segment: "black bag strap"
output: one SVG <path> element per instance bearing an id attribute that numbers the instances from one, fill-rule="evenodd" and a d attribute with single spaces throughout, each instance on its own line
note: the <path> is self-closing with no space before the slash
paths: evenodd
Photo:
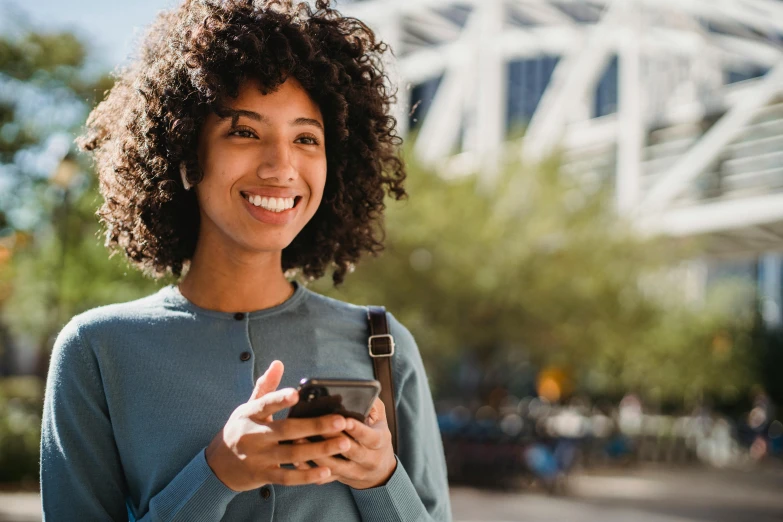
<path id="1" fill-rule="evenodd" d="M 385 406 L 387 422 L 391 434 L 394 451 L 397 455 L 398 442 L 397 419 L 394 398 L 394 386 L 391 362 L 391 358 L 394 354 L 395 343 L 390 333 L 385 307 L 372 306 L 368 308 L 368 319 L 370 334 L 368 341 L 368 350 L 373 362 L 375 378 L 381 383 L 380 397 Z"/>

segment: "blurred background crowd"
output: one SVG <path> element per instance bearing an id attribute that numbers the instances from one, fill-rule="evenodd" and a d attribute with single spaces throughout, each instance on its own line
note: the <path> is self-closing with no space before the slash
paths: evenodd
<path id="1" fill-rule="evenodd" d="M 436 403 L 452 484 L 461 487 L 570 496 L 578 493 L 586 475 L 612 473 L 629 479 L 641 470 L 710 470 L 711 476 L 766 477 L 758 488 L 783 486 L 783 117 L 783 1 L 777 0 L 658 0 L 342 0 L 338 8 L 367 22 L 393 49 L 388 79 L 399 88 L 395 113 L 406 141 L 410 199 L 388 205 L 386 252 L 359 265 L 340 289 L 330 288 L 329 277 L 311 284 L 315 290 L 355 303 L 384 304 L 414 333 L 424 359 Z M 112 69 L 123 64 L 141 28 L 171 2 L 156 0 L 121 3 L 0 0 L 0 489 L 36 489 L 43 386 L 53 339 L 72 315 L 102 304 L 135 299 L 173 281 L 147 281 L 118 258 L 108 259 L 94 213 L 99 203 L 95 174 L 72 143 L 90 110 L 112 85 Z M 783 520 L 782 503 L 755 512 L 756 520 Z M 731 511 L 738 521 L 752 511 Z"/>

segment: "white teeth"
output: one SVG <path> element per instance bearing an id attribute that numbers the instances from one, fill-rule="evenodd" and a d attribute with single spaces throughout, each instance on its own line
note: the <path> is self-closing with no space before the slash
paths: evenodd
<path id="1" fill-rule="evenodd" d="M 262 197 L 258 195 L 248 195 L 247 198 L 250 203 L 258 207 L 261 207 L 274 212 L 279 212 L 293 208 L 295 202 L 295 198 L 286 198 Z"/>

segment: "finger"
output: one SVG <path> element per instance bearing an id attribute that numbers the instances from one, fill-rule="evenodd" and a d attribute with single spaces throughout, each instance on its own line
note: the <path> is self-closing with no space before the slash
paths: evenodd
<path id="1" fill-rule="evenodd" d="M 390 438 L 388 427 L 385 421 L 380 421 L 371 427 L 358 422 L 353 419 L 348 419 L 346 426 L 346 433 L 359 443 L 368 449 L 375 450 L 381 449 L 386 444 L 385 436 L 388 432 Z"/>
<path id="2" fill-rule="evenodd" d="M 272 429 L 275 438 L 279 441 L 293 440 L 310 437 L 318 435 L 332 434 L 336 435 L 343 431 L 346 426 L 346 419 L 339 415 L 327 415 L 319 417 L 303 419 L 294 418 L 290 419 L 288 418 L 270 422 L 268 426 Z"/>
<path id="3" fill-rule="evenodd" d="M 298 469 L 309 469 L 309 467 L 306 463 L 294 462 L 292 465 Z M 298 439 L 293 441 L 293 444 L 306 444 L 308 441 L 305 439 Z"/>
<path id="4" fill-rule="evenodd" d="M 340 453 L 349 460 L 363 467 L 371 469 L 377 465 L 378 461 L 376 450 L 372 450 L 357 442 L 353 441 L 350 446 L 350 448 Z"/>
<path id="5" fill-rule="evenodd" d="M 366 423 L 371 426 L 372 426 L 381 420 L 386 420 L 385 406 L 382 400 L 376 398 L 367 416 Z"/>
<path id="6" fill-rule="evenodd" d="M 367 416 L 365 423 L 370 426 L 372 426 L 378 422 L 381 418 L 380 414 L 377 408 L 373 406 Z"/>
<path id="7" fill-rule="evenodd" d="M 282 468 L 270 471 L 270 483 L 288 486 L 311 484 L 316 484 L 321 481 L 329 478 L 331 474 L 331 469 L 323 467 L 309 468 L 305 470 L 292 470 Z"/>
<path id="8" fill-rule="evenodd" d="M 329 483 L 334 482 L 340 479 L 340 477 L 331 474 L 326 478 L 314 484 L 317 485 L 324 485 Z"/>
<path id="9" fill-rule="evenodd" d="M 278 360 L 274 360 L 266 371 L 256 382 L 252 393 L 249 400 L 257 399 L 277 389 L 284 373 L 284 366 L 282 362 Z"/>
<path id="10" fill-rule="evenodd" d="M 304 463 L 339 454 L 350 447 L 350 443 L 346 436 L 336 438 L 319 442 L 310 442 L 306 444 L 294 445 L 281 445 L 271 448 L 270 455 L 274 462 L 279 463 L 289 463 L 293 462 Z"/>
<path id="11" fill-rule="evenodd" d="M 248 417 L 254 420 L 264 422 L 275 413 L 290 407 L 297 403 L 299 399 L 297 390 L 290 388 L 285 388 L 265 394 L 261 397 L 248 402 L 246 408 L 246 413 Z"/>
<path id="12" fill-rule="evenodd" d="M 331 457 L 321 458 L 314 461 L 320 467 L 331 469 L 331 476 L 337 479 L 358 480 L 363 479 L 367 472 L 366 468 L 354 462 Z"/>

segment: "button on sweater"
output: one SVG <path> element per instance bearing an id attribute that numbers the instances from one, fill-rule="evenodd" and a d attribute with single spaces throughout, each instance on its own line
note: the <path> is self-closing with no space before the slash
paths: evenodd
<path id="1" fill-rule="evenodd" d="M 61 331 L 54 345 L 46 387 L 41 442 L 41 491 L 45 521 L 107 520 L 170 521 L 451 521 L 445 461 L 430 390 L 418 348 L 410 332 L 389 313 L 389 325 L 397 347 L 392 363 L 399 434 L 396 470 L 385 485 L 360 491 L 337 481 L 328 484 L 286 487 L 272 484 L 247 492 L 235 492 L 223 484 L 205 461 L 205 449 L 236 407 L 248 400 L 256 380 L 276 358 L 286 365 L 281 387 L 296 387 L 304 377 L 374 379 L 372 361 L 367 351 L 367 309 L 322 296 L 296 284 L 294 295 L 277 307 L 241 314 L 202 309 L 189 301 L 172 284 L 143 299 L 96 308 L 74 317 Z M 274 415 L 275 420 L 286 417 L 287 410 Z"/>

